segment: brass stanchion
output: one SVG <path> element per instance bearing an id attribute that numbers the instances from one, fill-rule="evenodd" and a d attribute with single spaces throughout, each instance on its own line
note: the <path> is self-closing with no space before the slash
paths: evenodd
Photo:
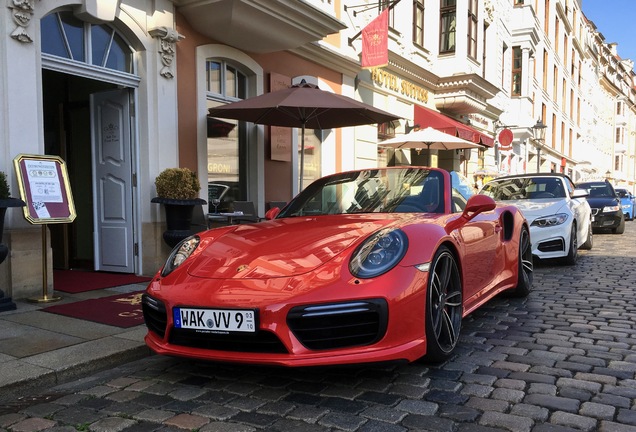
<path id="1" fill-rule="evenodd" d="M 58 301 L 63 298 L 59 296 L 48 296 L 48 273 L 47 250 L 47 225 L 42 223 L 42 268 L 43 278 L 42 293 L 42 297 L 35 297 L 27 299 L 29 302 L 36 303 L 41 303 Z"/>

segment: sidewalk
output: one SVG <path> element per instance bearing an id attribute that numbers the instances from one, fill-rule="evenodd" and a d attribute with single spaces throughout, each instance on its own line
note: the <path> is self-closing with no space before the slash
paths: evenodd
<path id="1" fill-rule="evenodd" d="M 143 324 L 128 328 L 121 328 L 40 311 L 40 309 L 50 306 L 142 290 L 146 288 L 146 284 L 133 284 L 74 294 L 55 292 L 54 295 L 63 297 L 60 301 L 43 303 L 33 303 L 26 300 L 13 300 L 18 309 L 0 313 L 0 402 L 5 402 L 120 364 L 138 359 L 150 355 L 151 351 L 145 345 L 143 338 L 146 333 L 146 328 Z"/>

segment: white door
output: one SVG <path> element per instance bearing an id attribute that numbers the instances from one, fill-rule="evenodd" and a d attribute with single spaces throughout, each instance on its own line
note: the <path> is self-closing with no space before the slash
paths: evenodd
<path id="1" fill-rule="evenodd" d="M 133 228 L 133 169 L 131 145 L 131 126 L 129 90 L 123 89 L 91 94 L 91 128 L 93 155 L 92 153 L 94 200 L 94 256 L 95 270 L 129 273 L 135 273 L 135 244 Z"/>

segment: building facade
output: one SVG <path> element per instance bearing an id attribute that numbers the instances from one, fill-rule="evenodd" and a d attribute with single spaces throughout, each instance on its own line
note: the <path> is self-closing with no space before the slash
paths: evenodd
<path id="1" fill-rule="evenodd" d="M 397 164 L 424 164 L 424 152 L 385 150 L 376 143 L 428 124 L 481 145 L 477 150 L 432 152 L 431 165 L 458 171 L 472 181 L 487 175 L 553 170 L 568 173 L 576 180 L 597 176 L 609 177 L 634 190 L 636 129 L 633 63 L 619 58 L 616 45 L 608 44 L 581 10 L 580 0 L 443 0 L 381 1 L 317 0 L 218 0 L 204 3 L 191 0 L 22 0 L 0 10 L 5 36 L 0 43 L 0 119 L 2 126 L 0 170 L 8 173 L 13 197 L 20 195 L 12 161 L 21 154 L 59 156 L 66 162 L 77 215 L 73 223 L 46 225 L 47 245 L 41 241 L 42 227 L 30 224 L 19 210 L 8 211 L 4 239 L 12 254 L 0 267 L 0 287 L 15 299 L 39 295 L 44 281 L 51 290 L 54 267 L 153 275 L 170 251 L 161 238 L 166 223 L 161 205 L 150 203 L 155 194 L 154 179 L 164 168 L 187 167 L 197 172 L 202 188 L 200 197 L 208 201 L 217 186 L 229 189 L 219 209 L 231 209 L 232 200 L 252 201 L 261 217 L 272 202 L 288 202 L 299 190 L 299 161 L 304 160 L 304 186 L 319 176 L 350 169 Z M 299 129 L 272 127 L 208 116 L 208 109 L 282 88 L 305 81 L 327 91 L 345 95 L 400 116 L 400 122 L 326 130 L 306 130 L 304 140 Z M 386 8 L 389 12 L 388 63 L 371 69 L 360 68 L 361 30 Z M 537 119 L 547 126 L 543 143 L 533 137 Z"/>
<path id="2" fill-rule="evenodd" d="M 511 77 L 510 81 L 504 78 L 502 90 L 506 106 L 501 117 L 502 124 L 510 125 L 514 133 L 514 143 L 508 157 L 524 162 L 513 169 L 502 163 L 503 172 L 517 172 L 550 171 L 566 173 L 575 181 L 609 178 L 634 190 L 634 180 L 634 136 L 633 121 L 635 96 L 633 62 L 619 58 L 616 44 L 608 43 L 594 24 L 586 18 L 579 0 L 516 0 L 492 2 L 505 13 L 509 10 L 510 36 L 512 63 L 509 70 L 505 63 L 503 68 Z M 544 140 L 535 140 L 534 127 L 539 122 L 546 126 Z"/>

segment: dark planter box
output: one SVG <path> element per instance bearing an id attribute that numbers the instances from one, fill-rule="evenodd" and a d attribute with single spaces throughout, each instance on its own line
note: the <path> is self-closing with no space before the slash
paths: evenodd
<path id="1" fill-rule="evenodd" d="M 165 209 L 167 229 L 163 234 L 163 238 L 166 244 L 172 248 L 182 240 L 194 233 L 191 228 L 193 210 L 195 205 L 204 205 L 208 203 L 204 200 L 199 198 L 186 200 L 172 199 L 156 197 L 151 200 L 152 203 L 163 204 Z"/>

